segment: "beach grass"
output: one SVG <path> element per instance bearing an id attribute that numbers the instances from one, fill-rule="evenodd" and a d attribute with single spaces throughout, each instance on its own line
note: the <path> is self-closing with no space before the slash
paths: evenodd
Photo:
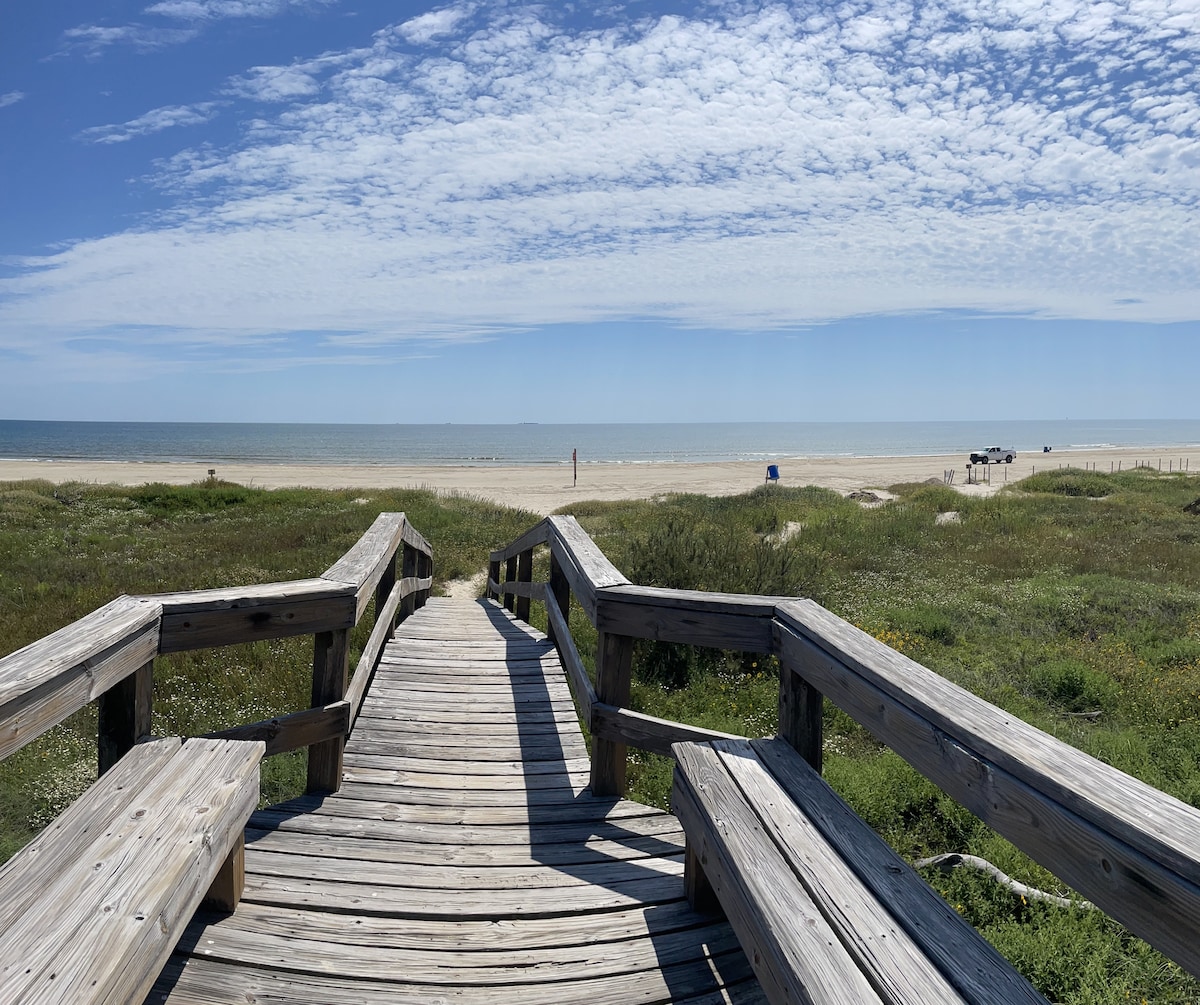
<path id="1" fill-rule="evenodd" d="M 1195 806 L 1200 799 L 1200 477 L 1139 470 L 1114 475 L 1063 469 L 1032 476 L 991 497 L 967 497 L 941 485 L 891 485 L 895 499 L 868 507 L 825 489 L 766 486 L 739 497 L 671 496 L 659 500 L 576 504 L 570 509 L 622 573 L 644 585 L 811 597 L 886 643 L 1029 722 Z M 404 510 L 435 548 L 435 587 L 484 569 L 489 552 L 535 524 L 535 515 L 426 491 L 255 490 L 225 483 L 133 488 L 0 483 L 0 654 L 17 649 L 122 594 L 300 579 L 319 573 L 349 548 L 380 510 Z M 1056 1003 L 1200 1002 L 1200 984 L 1100 913 L 1025 901 L 976 873 L 925 871 L 926 878 Z M 980 855 L 1029 886 L 1068 894 L 1057 879 L 988 829 L 835 708 L 826 704 L 826 776 L 863 817 L 910 860 L 948 851 Z M 156 732 L 189 734 L 255 720 L 308 705 L 311 640 L 301 638 L 161 658 L 156 664 Z M 775 726 L 779 666 L 771 658 L 641 640 L 636 646 L 633 705 L 656 715 L 752 736 L 770 734 Z M 95 777 L 95 711 L 89 708 L 0 765 L 0 857 L 12 853 Z M 666 759 L 631 752 L 631 797 L 665 806 L 671 777 Z M 263 790 L 271 802 L 303 786 L 303 754 L 268 759 Z M 576 608 L 571 620 L 581 652 L 590 660 L 596 635 Z M 544 554 L 534 578 L 548 577 Z"/>
<path id="2" fill-rule="evenodd" d="M 485 567 L 489 550 L 521 533 L 539 518 L 534 514 L 425 490 L 260 490 L 211 479 L 188 486 L 148 485 L 128 488 L 86 484 L 0 483 L 0 656 L 12 652 L 91 612 L 120 594 L 144 594 L 286 581 L 319 575 L 350 548 L 381 511 L 402 511 L 435 545 L 434 588 Z M 154 728 L 158 735 L 196 735 L 309 707 L 313 640 L 300 637 L 161 656 L 155 663 Z M 10 856 L 86 788 L 96 776 L 96 706 L 92 704 L 0 764 L 0 862 Z M 303 791 L 305 772 L 304 752 L 269 758 L 263 764 L 263 802 L 275 802 Z M 364 645 L 372 622 L 368 615 L 350 638 L 352 665 Z"/>
<path id="3" fill-rule="evenodd" d="M 887 644 L 1038 727 L 1197 807 L 1200 800 L 1200 478 L 1140 470 L 1113 475 L 1065 470 L 1036 475 L 992 497 L 966 497 L 941 485 L 892 485 L 895 500 L 869 508 L 822 489 L 767 487 L 738 498 L 675 497 L 660 504 L 604 504 L 574 511 L 611 560 L 634 581 L 646 585 L 809 596 Z M 1200 1002 L 1200 983 L 1100 913 L 1023 900 L 976 872 L 925 870 L 925 877 L 1054 1001 L 1075 1003 Z M 825 713 L 827 779 L 909 862 L 948 851 L 979 855 L 1030 886 L 1070 896 L 1059 881 L 927 781 L 828 702 Z M 772 658 L 639 641 L 632 703 L 643 712 L 757 736 L 775 731 L 778 667 Z M 635 753 L 631 762 L 631 795 L 643 801 L 666 806 L 671 768 L 664 758 Z"/>

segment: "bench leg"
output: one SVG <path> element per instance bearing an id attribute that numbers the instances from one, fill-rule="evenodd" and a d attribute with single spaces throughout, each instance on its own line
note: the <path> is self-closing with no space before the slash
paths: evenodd
<path id="1" fill-rule="evenodd" d="M 213 881 L 202 903 L 202 908 L 229 913 L 234 911 L 242 896 L 245 878 L 244 835 L 239 835 L 235 844 Z"/>
<path id="2" fill-rule="evenodd" d="M 702 913 L 724 913 L 719 901 L 704 871 L 702 863 L 693 843 L 688 839 L 685 850 L 685 866 L 684 877 L 685 893 L 690 906 L 695 910 Z"/>

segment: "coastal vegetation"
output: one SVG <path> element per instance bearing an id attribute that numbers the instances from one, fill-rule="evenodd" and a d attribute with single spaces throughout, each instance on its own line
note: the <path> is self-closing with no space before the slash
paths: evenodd
<path id="1" fill-rule="evenodd" d="M 1142 470 L 1115 474 L 1061 470 L 1035 475 L 992 497 L 967 497 L 941 485 L 892 485 L 893 500 L 865 504 L 822 489 L 767 486 L 740 497 L 673 496 L 662 500 L 582 504 L 571 509 L 612 562 L 633 581 L 647 585 L 810 597 L 883 641 L 1019 717 L 1196 806 L 1200 801 L 1200 478 Z M 318 574 L 346 550 L 380 510 L 404 510 L 435 548 L 435 587 L 485 568 L 488 550 L 508 542 L 537 521 L 535 515 L 426 491 L 264 491 L 213 481 L 182 488 L 0 483 L 0 654 L 16 650 L 118 595 L 286 580 Z M 1098 912 L 1024 899 L 977 872 L 927 869 L 925 876 L 1054 1002 L 1200 1002 L 1200 984 Z M 909 861 L 947 852 L 979 855 L 1024 884 L 1070 896 L 1059 882 L 927 782 L 843 714 L 826 706 L 826 777 Z M 311 652 L 307 637 L 162 658 L 156 666 L 156 732 L 192 734 L 307 706 Z M 657 715 L 752 736 L 774 732 L 778 669 L 770 658 L 639 641 L 635 658 L 634 706 Z M 12 853 L 94 778 L 95 716 L 90 708 L 0 764 L 0 858 Z M 632 798 L 664 805 L 671 780 L 666 760 L 634 753 L 631 760 Z M 268 760 L 263 780 L 268 801 L 288 796 L 304 784 L 302 754 Z M 584 654 L 593 648 L 590 625 L 577 613 L 571 624 Z"/>

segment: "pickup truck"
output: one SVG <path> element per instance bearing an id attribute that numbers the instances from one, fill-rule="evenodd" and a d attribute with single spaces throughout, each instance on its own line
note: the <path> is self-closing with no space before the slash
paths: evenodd
<path id="1" fill-rule="evenodd" d="M 1011 463 L 1016 456 L 1016 450 L 1011 448 L 989 447 L 982 451 L 970 453 L 970 463 L 976 464 L 1001 463 L 999 462 Z"/>

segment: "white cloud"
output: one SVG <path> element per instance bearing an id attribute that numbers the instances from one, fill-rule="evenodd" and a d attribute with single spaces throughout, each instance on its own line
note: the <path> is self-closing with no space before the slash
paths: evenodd
<path id="1" fill-rule="evenodd" d="M 437 38 L 451 34 L 473 11 L 476 5 L 471 4 L 436 9 L 410 19 L 397 27 L 396 33 L 407 42 L 416 45 L 425 45 Z"/>
<path id="2" fill-rule="evenodd" d="M 165 106 L 151 110 L 136 118 L 120 124 L 113 124 L 91 127 L 80 132 L 79 138 L 89 142 L 104 144 L 124 142 L 141 136 L 153 134 L 173 127 L 198 125 L 208 121 L 214 116 L 217 105 L 214 101 L 187 106 Z"/>
<path id="3" fill-rule="evenodd" d="M 135 23 L 111 27 L 87 25 L 65 30 L 63 34 L 66 51 L 81 51 L 90 58 L 98 56 L 110 47 L 120 45 L 129 47 L 141 52 L 147 52 L 188 41 L 197 36 L 197 31 L 190 28 L 172 28 Z"/>
<path id="4" fill-rule="evenodd" d="M 309 71 L 300 66 L 281 67 L 277 66 L 252 67 L 245 75 L 230 80 L 227 89 L 227 94 L 243 97 L 262 102 L 284 102 L 314 95 L 319 91 L 320 86 L 315 76 Z"/>
<path id="5" fill-rule="evenodd" d="M 26 96 L 25 92 L 15 90 L 0 95 L 0 108 L 4 108 L 15 104 L 23 100 Z"/>
<path id="6" fill-rule="evenodd" d="M 1200 319 L 1200 134 L 1200 69 L 1176 58 L 1192 41 L 1178 17 L 1197 13 L 1196 0 L 1139 0 L 1088 7 L 1009 0 L 937 0 L 918 9 L 898 0 L 837 8 L 726 5 L 703 16 L 618 19 L 582 30 L 554 20 L 548 9 L 459 4 L 378 33 L 372 46 L 286 66 L 254 68 L 229 84 L 235 94 L 283 104 L 272 119 L 256 121 L 235 148 L 184 150 L 163 165 L 159 181 L 176 204 L 161 224 L 81 244 L 28 264 L 28 272 L 0 283 L 0 321 L 7 330 L 69 333 L 132 324 L 158 325 L 186 342 L 303 330 L 347 333 L 344 344 L 461 337 L 465 330 L 637 316 L 728 328 L 799 325 L 852 315 L 959 308 L 1065 317 L 1164 321 Z M 435 39 L 438 47 L 415 56 L 408 45 Z"/>
<path id="7" fill-rule="evenodd" d="M 339 0 L 163 0 L 146 8 L 145 13 L 187 20 L 215 20 L 229 18 L 271 18 L 294 9 L 302 9 L 335 4 Z"/>
<path id="8" fill-rule="evenodd" d="M 112 46 L 128 46 L 142 53 L 190 41 L 201 33 L 201 23 L 234 18 L 272 18 L 295 10 L 316 9 L 336 4 L 340 0 L 163 0 L 144 8 L 143 13 L 151 16 L 188 22 L 187 27 L 138 22 L 117 26 L 83 25 L 63 31 L 64 51 L 82 51 L 90 58 L 96 57 Z"/>

